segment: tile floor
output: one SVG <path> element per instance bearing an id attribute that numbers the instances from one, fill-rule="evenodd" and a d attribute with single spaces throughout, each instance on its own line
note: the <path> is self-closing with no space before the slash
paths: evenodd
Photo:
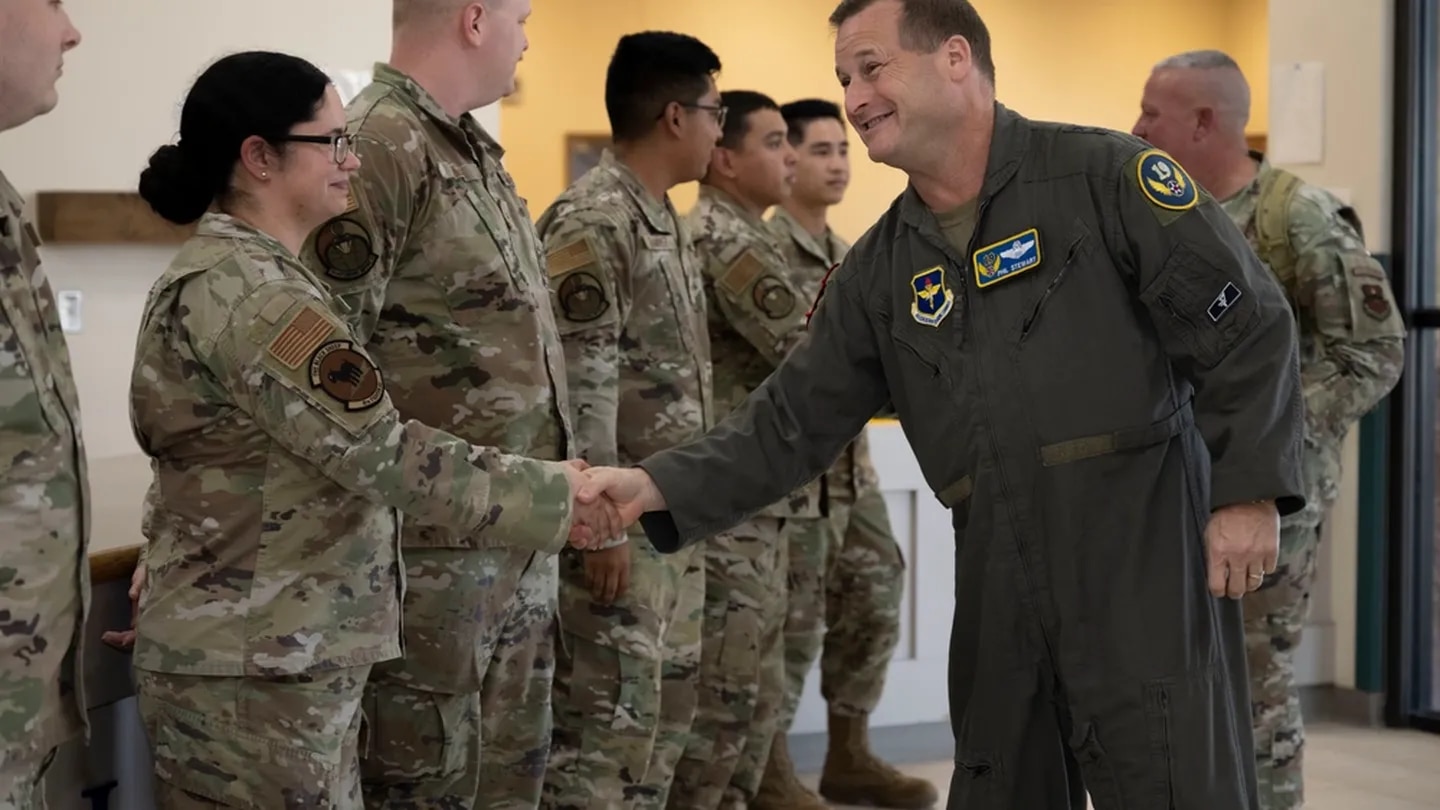
<path id="1" fill-rule="evenodd" d="M 1307 754 L 1307 810 L 1437 810 L 1440 806 L 1440 735 L 1388 729 L 1369 729 L 1327 724 L 1312 726 Z M 948 762 L 904 766 L 907 773 L 929 779 L 941 789 L 941 808 L 952 769 Z M 818 775 L 806 775 L 803 780 L 813 788 L 818 780 Z"/>

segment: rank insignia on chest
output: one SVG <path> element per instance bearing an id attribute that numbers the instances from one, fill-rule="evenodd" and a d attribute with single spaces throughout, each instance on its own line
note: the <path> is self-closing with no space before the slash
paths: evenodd
<path id="1" fill-rule="evenodd" d="M 977 288 L 983 288 L 1037 267 L 1041 260 L 1041 246 L 1037 228 L 1031 228 L 977 250 L 972 256 Z"/>
<path id="2" fill-rule="evenodd" d="M 915 275 L 912 279 L 912 287 L 914 295 L 911 311 L 916 322 L 928 326 L 937 326 L 947 317 L 953 306 L 953 292 L 946 284 L 943 266 L 936 266 Z"/>
<path id="3" fill-rule="evenodd" d="M 1176 162 L 1160 150 L 1149 150 L 1141 155 L 1137 167 L 1138 181 L 1141 191 L 1148 200 L 1158 207 L 1173 211 L 1184 211 L 1194 206 L 1198 199 L 1198 191 L 1194 182 Z"/>

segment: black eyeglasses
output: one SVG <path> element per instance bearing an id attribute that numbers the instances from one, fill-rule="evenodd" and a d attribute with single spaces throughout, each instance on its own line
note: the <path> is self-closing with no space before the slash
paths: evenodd
<path id="1" fill-rule="evenodd" d="M 333 150 L 333 158 L 337 165 L 342 164 L 351 153 L 352 144 L 350 135 L 343 133 L 336 135 L 289 135 L 274 139 L 283 142 L 295 142 L 312 143 L 324 145 L 331 145 Z"/>
<path id="2" fill-rule="evenodd" d="M 684 108 L 708 111 L 713 114 L 717 122 L 717 126 L 723 127 L 726 119 L 727 107 L 720 105 L 709 105 L 676 101 L 675 103 Z M 657 120 L 664 117 L 664 109 L 657 118 Z"/>

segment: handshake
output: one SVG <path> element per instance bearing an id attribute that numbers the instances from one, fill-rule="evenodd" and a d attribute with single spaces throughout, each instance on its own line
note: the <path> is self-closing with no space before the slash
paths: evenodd
<path id="1" fill-rule="evenodd" d="M 648 473 L 639 468 L 591 467 L 584 460 L 565 461 L 564 466 L 574 504 L 572 525 L 569 537 L 570 546 L 583 550 L 594 550 L 613 545 L 624 536 L 628 528 L 636 523 L 645 512 L 666 509 L 663 497 Z"/>

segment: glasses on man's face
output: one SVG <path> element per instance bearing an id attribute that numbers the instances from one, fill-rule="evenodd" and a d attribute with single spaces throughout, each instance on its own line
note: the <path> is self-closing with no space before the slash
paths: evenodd
<path id="1" fill-rule="evenodd" d="M 697 103 L 677 102 L 676 103 L 683 108 L 706 111 L 712 114 L 715 118 L 718 126 L 723 128 L 726 118 L 727 108 L 720 105 L 708 105 Z M 657 120 L 664 117 L 666 111 L 662 110 Z"/>
<path id="2" fill-rule="evenodd" d="M 333 158 L 337 165 L 343 164 L 351 153 L 351 136 L 343 133 L 336 135 L 287 135 L 275 140 L 285 142 L 295 142 L 312 143 L 324 145 L 332 145 L 333 153 Z"/>

